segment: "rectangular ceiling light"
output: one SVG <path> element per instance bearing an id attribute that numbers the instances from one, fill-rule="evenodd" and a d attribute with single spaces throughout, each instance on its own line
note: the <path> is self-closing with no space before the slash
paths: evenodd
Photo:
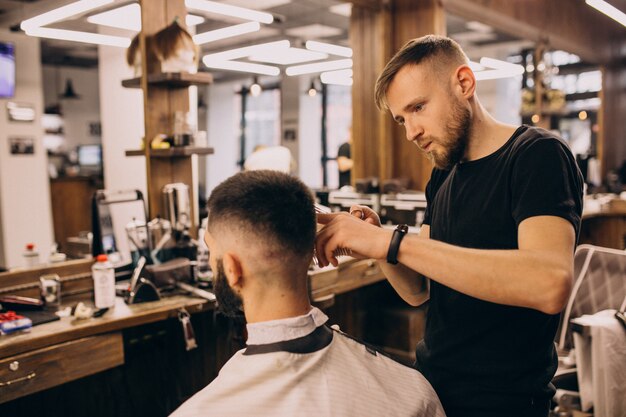
<path id="1" fill-rule="evenodd" d="M 324 53 L 316 52 L 303 49 L 290 47 L 291 48 L 281 48 L 276 50 L 267 48 L 249 56 L 249 59 L 253 61 L 284 65 L 290 65 L 299 63 L 323 60 L 328 58 L 328 55 Z"/>
<path id="2" fill-rule="evenodd" d="M 49 28 L 44 28 L 36 27 L 25 31 L 26 35 L 62 40 L 73 41 L 87 43 L 110 46 L 121 47 L 127 48 L 131 42 L 129 38 L 86 32 Z"/>
<path id="3" fill-rule="evenodd" d="M 354 83 L 352 77 L 353 73 L 352 69 L 345 69 L 347 70 L 342 70 L 323 72 L 320 75 L 320 79 L 322 83 L 327 84 L 350 86 Z"/>
<path id="4" fill-rule="evenodd" d="M 341 59 L 343 60 L 326 61 L 324 62 L 288 67 L 285 72 L 287 76 L 293 76 L 312 73 L 345 69 L 352 67 L 353 63 L 352 59 Z"/>
<path id="5" fill-rule="evenodd" d="M 475 76 L 476 80 L 485 80 L 507 78 L 524 74 L 524 67 L 520 65 L 511 63 L 504 61 L 486 57 L 480 58 L 480 64 L 470 63 L 470 67 L 475 71 Z M 480 66 L 482 69 L 478 70 Z"/>
<path id="6" fill-rule="evenodd" d="M 199 45 L 218 40 L 232 37 L 248 33 L 255 32 L 260 30 L 260 24 L 254 20 L 253 22 L 249 22 L 209 31 L 194 35 L 193 38 L 194 42 Z"/>
<path id="7" fill-rule="evenodd" d="M 203 59 L 203 63 L 210 68 L 220 69 L 243 72 L 255 73 L 255 74 L 275 76 L 280 75 L 280 69 L 274 66 L 245 62 L 222 60 L 224 61 L 207 59 L 205 55 Z"/>
<path id="8" fill-rule="evenodd" d="M 60 7 L 21 22 L 20 28 L 25 31 L 31 29 L 41 27 L 94 9 L 113 2 L 115 0 L 82 0 Z"/>
<path id="9" fill-rule="evenodd" d="M 282 40 L 278 41 L 238 48 L 216 53 L 205 55 L 204 59 L 208 59 L 218 61 L 224 61 L 237 59 L 247 57 L 256 53 L 261 53 L 266 50 L 274 51 L 275 52 L 282 49 L 288 49 L 291 43 L 287 40 Z"/>
<path id="10" fill-rule="evenodd" d="M 351 48 L 336 45 L 332 44 L 315 41 L 307 41 L 305 45 L 308 50 L 314 51 L 321 52 L 344 57 L 351 58 L 353 54 L 353 52 Z"/>
<path id="11" fill-rule="evenodd" d="M 228 16 L 240 18 L 246 20 L 255 21 L 268 24 L 274 21 L 273 14 L 225 4 L 207 0 L 185 0 L 185 4 L 187 8 Z"/>
<path id="12" fill-rule="evenodd" d="M 618 22 L 624 26 L 626 26 L 626 14 L 610 4 L 603 0 L 586 0 L 586 4 L 592 7 L 614 20 Z"/>
<path id="13" fill-rule="evenodd" d="M 141 31 L 141 7 L 137 2 L 124 6 L 90 16 L 87 19 L 88 22 L 95 24 L 124 29 L 137 32 Z M 186 17 L 186 24 L 188 27 L 197 25 L 203 22 L 205 19 L 199 16 L 192 15 L 188 14 Z"/>

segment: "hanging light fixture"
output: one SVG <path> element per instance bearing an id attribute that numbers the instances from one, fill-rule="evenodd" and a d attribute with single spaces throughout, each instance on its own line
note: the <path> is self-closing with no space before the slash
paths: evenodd
<path id="1" fill-rule="evenodd" d="M 255 97 L 259 96 L 261 94 L 262 90 L 262 88 L 258 81 L 258 77 L 256 75 L 253 79 L 253 82 L 249 89 L 252 96 Z"/>
<path id="2" fill-rule="evenodd" d="M 68 78 L 66 81 L 65 89 L 63 93 L 59 95 L 60 100 L 61 99 L 78 99 L 81 97 L 74 91 L 72 80 Z"/>
<path id="3" fill-rule="evenodd" d="M 311 82 L 308 91 L 308 95 L 311 97 L 313 97 L 317 95 L 317 89 L 315 85 L 315 80 L 311 78 Z"/>

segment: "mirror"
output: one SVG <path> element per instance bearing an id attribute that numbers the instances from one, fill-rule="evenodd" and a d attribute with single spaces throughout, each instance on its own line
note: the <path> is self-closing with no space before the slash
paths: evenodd
<path id="1" fill-rule="evenodd" d="M 99 190 L 93 198 L 93 218 L 94 228 L 92 252 L 94 256 L 100 254 L 107 254 L 111 262 L 116 266 L 125 265 L 137 260 L 139 256 L 140 249 L 147 247 L 147 231 L 146 224 L 147 212 L 142 193 L 138 190 L 118 191 L 111 191 Z M 132 259 L 133 254 L 137 259 Z"/>

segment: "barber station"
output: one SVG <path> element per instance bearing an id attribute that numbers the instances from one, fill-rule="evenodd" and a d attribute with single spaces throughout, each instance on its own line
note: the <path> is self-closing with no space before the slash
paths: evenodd
<path id="1" fill-rule="evenodd" d="M 199 416 L 408 417 L 626 417 L 626 93 L 624 87 L 626 48 L 626 3 L 621 0 L 497 1 L 471 0 L 0 0 L 0 197 L 0 416 L 40 417 Z"/>

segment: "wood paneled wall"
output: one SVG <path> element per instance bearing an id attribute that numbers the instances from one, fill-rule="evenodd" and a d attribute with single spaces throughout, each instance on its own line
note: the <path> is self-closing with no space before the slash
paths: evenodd
<path id="1" fill-rule="evenodd" d="M 424 190 L 432 168 L 431 164 L 414 145 L 405 140 L 405 133 L 403 128 L 395 124 L 389 114 L 378 111 L 374 103 L 374 88 L 376 79 L 389 59 L 409 40 L 427 34 L 445 34 L 445 15 L 439 0 L 394 0 L 378 8 L 353 5 L 350 28 L 350 40 L 354 51 L 353 118 L 353 158 L 355 162 L 353 179 L 375 176 L 382 181 L 392 178 L 406 177 L 410 179 L 410 188 L 420 190 Z"/>

